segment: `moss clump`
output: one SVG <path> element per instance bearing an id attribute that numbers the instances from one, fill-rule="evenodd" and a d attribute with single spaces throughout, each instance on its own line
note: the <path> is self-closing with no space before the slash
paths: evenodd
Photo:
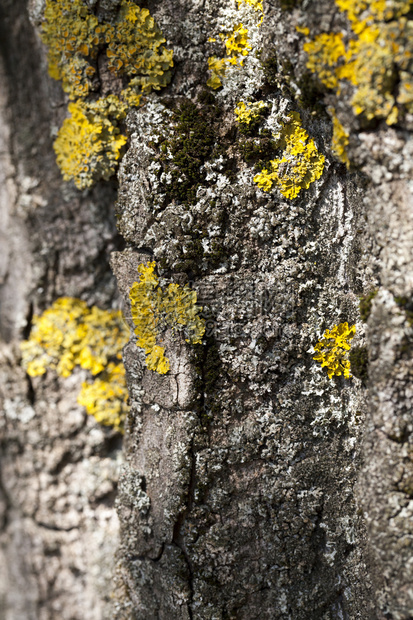
<path id="1" fill-rule="evenodd" d="M 325 92 L 323 88 L 320 84 L 310 72 L 304 72 L 302 76 L 297 81 L 297 85 L 300 89 L 300 93 L 298 97 L 298 101 L 303 108 L 310 109 L 318 115 L 325 114 L 325 108 L 323 100 L 324 92 Z"/>
<path id="2" fill-rule="evenodd" d="M 275 51 L 264 61 L 262 61 L 262 67 L 266 84 L 271 87 L 278 86 L 279 80 L 279 65 Z"/>
<path id="3" fill-rule="evenodd" d="M 364 382 L 367 381 L 368 375 L 368 368 L 369 360 L 367 347 L 355 347 L 350 350 L 349 356 L 350 366 L 352 375 L 358 378 Z"/>
<path id="4" fill-rule="evenodd" d="M 173 235 L 179 243 L 175 245 L 173 255 L 166 247 L 158 257 L 158 265 L 163 271 L 188 273 L 190 279 L 210 269 L 219 267 L 229 256 L 223 246 L 222 237 L 227 220 L 226 207 L 211 199 L 208 205 L 204 204 L 205 213 L 200 213 L 198 209 L 191 206 L 197 203 L 198 188 L 209 186 L 207 162 L 213 167 L 215 162 L 220 173 L 230 179 L 234 172 L 234 158 L 227 153 L 233 144 L 233 127 L 227 133 L 223 133 L 222 110 L 216 103 L 215 96 L 209 91 L 202 91 L 196 101 L 185 100 L 166 114 L 169 134 L 165 134 L 163 129 L 157 136 L 157 141 L 150 144 L 155 151 L 153 161 L 158 164 L 156 173 L 159 181 L 157 196 L 161 207 L 165 207 L 173 202 L 183 205 L 193 217 L 191 230 L 183 232 L 179 221 L 175 221 Z M 210 214 L 213 213 L 214 235 L 211 239 L 208 231 L 211 224 Z"/>
<path id="5" fill-rule="evenodd" d="M 248 163 L 254 163 L 257 169 L 260 170 L 270 165 L 270 161 L 273 156 L 276 149 L 276 143 L 273 138 L 271 132 L 265 130 L 256 136 L 245 138 L 241 138 L 238 146 L 240 153 L 245 161 Z"/>
<path id="6" fill-rule="evenodd" d="M 171 136 L 162 136 L 159 154 L 154 159 L 162 164 L 162 171 L 168 174 L 170 182 L 162 184 L 162 188 L 166 195 L 168 203 L 174 200 L 187 204 L 195 202 L 198 188 L 205 183 L 206 173 L 202 168 L 205 162 L 213 157 L 213 153 L 216 135 L 215 121 L 219 112 L 217 106 L 209 104 L 200 106 L 189 100 L 185 100 L 174 110 L 172 118 L 173 128 Z"/>
<path id="7" fill-rule="evenodd" d="M 291 10 L 302 5 L 302 0 L 280 0 L 281 10 L 286 11 Z"/>
<path id="8" fill-rule="evenodd" d="M 360 315 L 363 322 L 367 322 L 369 316 L 371 311 L 372 300 L 376 297 L 378 290 L 373 290 L 364 296 L 360 297 L 359 305 Z"/>

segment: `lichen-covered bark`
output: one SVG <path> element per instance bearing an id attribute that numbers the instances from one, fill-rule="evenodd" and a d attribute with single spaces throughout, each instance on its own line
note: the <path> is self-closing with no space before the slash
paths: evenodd
<path id="1" fill-rule="evenodd" d="M 7 184 L 0 184 L 7 207 L 6 239 L 23 239 L 25 259 L 14 240 L 0 264 L 1 333 L 4 340 L 1 383 L 4 418 L 1 494 L 5 513 L 2 553 L 10 568 L 1 594 L 6 617 L 152 619 L 405 619 L 413 618 L 411 356 L 413 305 L 412 246 L 412 120 L 406 110 L 392 127 L 353 113 L 350 86 L 328 91 L 307 68 L 302 29 L 309 28 L 308 38 L 336 28 L 350 36 L 350 24 L 334 2 L 264 2 L 264 21 L 251 29 L 251 49 L 242 64 L 227 64 L 221 90 L 207 89 L 208 57 L 218 53 L 219 32 L 254 17 L 255 3 L 184 0 L 151 1 L 146 4 L 174 52 L 175 73 L 169 87 L 128 113 L 128 148 L 118 174 L 117 227 L 126 248 L 116 247 L 111 208 L 114 192 L 105 184 L 84 195 L 61 182 L 54 164 L 48 132 L 51 121 L 61 123 L 60 91 L 46 80 L 39 44 L 34 39 L 32 61 L 39 80 L 29 121 L 24 114 L 32 77 L 24 70 L 25 46 L 18 50 L 19 32 L 32 33 L 20 6 L 3 1 L 4 12 L 14 27 L 5 38 L 7 82 L 14 104 L 3 115 L 1 156 Z M 34 300 L 36 311 L 63 294 L 80 296 L 90 303 L 111 304 L 117 295 L 105 261 L 110 251 L 128 325 L 134 330 L 128 297 L 140 264 L 155 260 L 162 283 L 189 284 L 196 290 L 206 326 L 203 344 L 190 345 L 183 335 L 168 328 L 161 337 L 171 370 L 163 376 L 149 370 L 133 336 L 123 352 L 131 401 L 117 499 L 121 538 L 118 545 L 113 507 L 119 440 L 86 417 L 75 403 L 78 375 L 65 382 L 49 376 L 29 384 L 18 364 L 15 342 L 27 322 L 28 300 Z M 280 183 L 264 193 L 254 181 L 261 162 L 275 161 L 273 135 L 297 117 L 325 160 L 291 201 Z M 312 358 L 313 347 L 326 328 L 342 322 L 356 325 L 352 379 L 328 376 Z M 350 169 L 337 159 L 331 148 L 332 121 L 336 112 L 351 137 L 346 146 Z M 233 112 L 238 102 L 264 102 L 265 111 L 256 126 L 244 131 Z M 31 17 L 38 26 L 43 3 L 31 2 Z M 110 13 L 118 3 L 90 3 L 98 11 Z M 116 574 L 112 587 L 107 583 L 116 544 Z M 370 306 L 360 315 L 359 298 L 372 292 Z M 7 284 L 14 273 L 24 274 L 16 287 Z M 360 361 L 368 350 L 368 378 Z M 26 597 L 19 596 L 20 583 L 28 584 Z"/>

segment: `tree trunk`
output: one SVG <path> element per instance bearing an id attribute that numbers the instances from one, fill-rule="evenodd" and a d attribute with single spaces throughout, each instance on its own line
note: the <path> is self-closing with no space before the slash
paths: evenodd
<path id="1" fill-rule="evenodd" d="M 412 114 L 401 94 L 411 70 L 399 62 L 403 41 L 383 79 L 385 60 L 367 54 L 344 3 L 265 0 L 262 25 L 258 1 L 150 0 L 145 3 L 174 52 L 174 75 L 168 87 L 147 97 L 127 115 L 128 145 L 116 178 L 82 192 L 63 180 L 55 162 L 51 138 L 67 113 L 61 87 L 47 76 L 46 52 L 37 34 L 44 9 L 42 1 L 1 0 L 0 131 L 0 298 L 1 506 L 0 619 L 152 619 L 407 620 L 413 617 L 412 295 L 413 287 Z M 31 380 L 21 367 L 18 341 L 29 336 L 32 318 L 61 296 L 74 296 L 101 307 L 122 307 L 132 335 L 123 352 L 131 404 L 123 441 L 117 431 L 102 427 L 75 402 L 83 371 L 64 379 L 51 372 Z M 170 282 L 195 289 L 205 326 L 202 344 L 191 344 L 178 325 L 165 325 L 157 344 L 165 349 L 171 369 L 163 375 L 149 369 L 137 342 L 129 295 L 144 265 L 155 261 L 163 292 Z M 311 42 L 323 31 L 350 39 L 370 61 L 359 70 L 353 57 L 350 78 L 333 87 L 333 59 L 310 70 Z M 314 358 L 314 346 L 326 330 L 343 323 L 357 326 L 350 352 L 352 379 L 328 374 Z M 296 196 L 287 193 L 293 158 L 304 143 L 310 166 Z M 355 77 L 366 74 L 377 66 L 375 113 L 371 113 L 372 92 L 364 94 Z M 222 87 L 208 87 L 208 57 L 236 59 L 215 75 Z M 330 142 L 338 114 L 348 140 L 342 152 Z M 273 161 L 278 161 L 269 192 L 258 185 Z M 109 0 L 91 4 L 99 17 L 120 3 Z M 391 111 L 379 102 L 389 73 L 392 81 L 385 96 L 396 101 Z M 412 26 L 407 10 L 393 18 L 409 31 Z M 253 19 L 247 46 L 239 28 Z M 376 18 L 383 25 L 381 51 L 389 18 Z M 301 142 L 288 150 L 289 139 L 299 134 Z M 244 103 L 248 119 L 233 110 Z"/>

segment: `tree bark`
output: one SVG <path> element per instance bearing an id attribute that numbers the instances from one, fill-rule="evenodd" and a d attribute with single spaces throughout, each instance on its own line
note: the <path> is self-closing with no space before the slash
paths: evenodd
<path id="1" fill-rule="evenodd" d="M 407 620 L 413 616 L 412 302 L 413 282 L 412 118 L 408 113 L 390 128 L 384 120 L 364 123 L 352 113 L 351 93 L 323 89 L 307 68 L 298 26 L 328 31 L 336 22 L 348 38 L 351 29 L 333 2 L 264 2 L 264 19 L 251 52 L 237 73 L 231 66 L 220 90 L 206 88 L 211 41 L 239 7 L 214 0 L 152 0 L 145 2 L 175 53 L 172 84 L 127 114 L 128 144 L 117 178 L 82 193 L 63 181 L 54 160 L 51 134 L 66 115 L 62 91 L 47 75 L 45 53 L 22 1 L 2 0 L 0 88 L 0 304 L 0 401 L 2 406 L 0 507 L 2 517 L 0 619 L 139 619 Z M 66 294 L 103 307 L 122 307 L 132 335 L 123 352 L 131 405 L 123 443 L 116 432 L 100 426 L 75 402 L 82 372 L 63 381 L 51 373 L 31 381 L 21 368 L 17 342 L 29 334 L 32 317 Z M 292 201 L 276 191 L 262 192 L 253 180 L 258 171 L 244 153 L 264 135 L 242 133 L 233 112 L 238 102 L 265 100 L 268 117 L 287 124 L 288 110 L 299 112 L 303 126 L 326 158 L 322 175 Z M 168 327 L 162 338 L 172 369 L 163 376 L 148 369 L 133 332 L 128 291 L 139 278 L 138 266 L 154 260 L 163 283 L 188 283 L 196 290 L 207 326 L 202 344 L 190 345 L 180 333 Z M 368 378 L 328 377 L 310 353 L 325 329 L 344 322 L 357 325 L 352 348 L 368 351 Z M 330 150 L 332 123 L 326 107 L 334 105 L 349 127 L 349 169 Z M 35 0 L 29 4 L 31 21 L 38 26 L 44 6 Z M 182 158 L 173 162 L 162 159 L 162 143 Z M 361 318 L 359 300 L 371 292 L 371 305 Z M 118 4 L 108 1 L 94 7 L 98 13 Z"/>

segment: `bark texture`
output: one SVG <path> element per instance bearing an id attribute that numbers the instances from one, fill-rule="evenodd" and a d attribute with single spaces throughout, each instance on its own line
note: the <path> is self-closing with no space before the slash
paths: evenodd
<path id="1" fill-rule="evenodd" d="M 61 90 L 46 77 L 44 52 L 27 17 L 25 3 L 2 0 L 2 22 L 0 218 L 1 222 L 0 292 L 2 440 L 0 496 L 3 516 L 2 555 L 5 576 L 0 587 L 0 617 L 6 620 L 45 618 L 140 620 L 265 620 L 407 620 L 413 617 L 412 295 L 413 283 L 412 119 L 407 115 L 391 129 L 384 121 L 362 125 L 353 115 L 347 91 L 338 97 L 322 89 L 308 71 L 297 24 L 325 30 L 341 18 L 334 2 L 264 2 L 264 19 L 242 69 L 230 66 L 222 90 L 206 90 L 212 36 L 237 16 L 238 5 L 211 0 L 166 0 L 145 2 L 174 50 L 175 71 L 171 86 L 128 114 L 128 148 L 118 173 L 117 228 L 126 246 L 120 247 L 113 216 L 115 187 L 107 182 L 84 194 L 61 181 L 51 148 L 50 129 L 65 116 Z M 197 292 L 207 325 L 203 344 L 192 346 L 170 329 L 162 337 L 172 370 L 164 376 L 148 370 L 134 335 L 123 351 L 132 408 L 127 421 L 117 499 L 120 540 L 114 508 L 120 450 L 119 437 L 87 417 L 75 401 L 81 373 L 63 381 L 51 375 L 30 383 L 19 365 L 17 340 L 30 329 L 30 317 L 61 295 L 73 295 L 106 307 L 117 303 L 117 289 L 108 267 L 109 255 L 130 327 L 129 288 L 138 278 L 138 265 L 155 259 L 163 282 L 190 283 Z M 306 130 L 326 157 L 323 175 L 292 202 L 277 192 L 263 193 L 254 182 L 254 161 L 245 157 L 252 138 L 240 132 L 233 113 L 238 101 L 265 99 L 273 124 L 284 118 L 286 109 L 298 110 Z M 325 329 L 343 321 L 358 325 L 352 347 L 368 350 L 368 378 L 328 378 L 309 352 Z M 352 128 L 349 146 L 350 171 L 333 157 L 329 146 L 333 127 L 325 105 L 335 105 Z M 372 291 L 371 306 L 360 319 L 359 298 Z M 44 5 L 34 1 L 30 8 L 33 24 L 39 21 Z M 95 10 L 109 10 L 118 4 L 108 0 Z M 164 144 L 176 159 L 162 157 Z"/>

